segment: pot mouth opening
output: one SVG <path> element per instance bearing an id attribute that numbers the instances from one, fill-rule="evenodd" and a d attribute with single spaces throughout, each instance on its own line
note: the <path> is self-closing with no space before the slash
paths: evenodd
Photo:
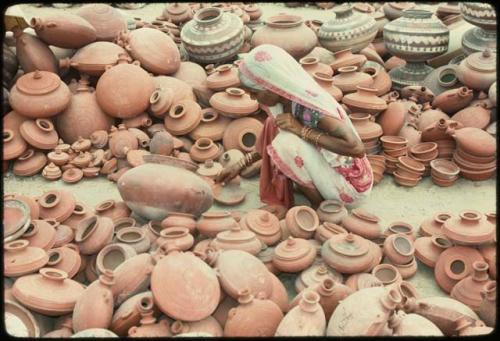
<path id="1" fill-rule="evenodd" d="M 3 131 L 3 139 L 4 143 L 7 142 L 11 141 L 13 139 L 14 135 L 13 131 L 9 129 L 7 129 Z"/>
<path id="2" fill-rule="evenodd" d="M 211 122 L 217 119 L 218 115 L 215 111 L 209 110 L 208 110 L 204 112 L 202 116 L 202 121 L 206 123 Z"/>
<path id="3" fill-rule="evenodd" d="M 114 248 L 110 250 L 104 255 L 102 262 L 103 266 L 106 270 L 113 270 L 115 269 L 126 260 L 126 256 L 121 248 Z"/>
<path id="4" fill-rule="evenodd" d="M 441 86 L 446 87 L 450 87 L 456 84 L 458 79 L 456 73 L 455 69 L 451 68 L 445 68 L 439 72 L 438 78 L 438 82 Z"/>
<path id="5" fill-rule="evenodd" d="M 86 213 L 84 212 L 86 211 L 82 204 L 76 203 L 75 206 L 73 213 L 80 214 Z"/>
<path id="6" fill-rule="evenodd" d="M 397 276 L 397 271 L 395 268 L 391 267 L 384 267 L 382 268 L 376 269 L 373 274 L 373 275 L 383 283 L 390 283 L 396 280 Z"/>
<path id="7" fill-rule="evenodd" d="M 81 233 L 81 235 L 79 239 L 82 241 L 89 237 L 96 229 L 97 227 L 97 218 L 95 215 L 88 220 L 85 227 Z"/>
<path id="8" fill-rule="evenodd" d="M 268 26 L 273 27 L 288 28 L 298 26 L 303 23 L 302 22 L 302 18 L 300 16 L 290 15 L 278 15 L 269 18 L 266 23 Z"/>
<path id="9" fill-rule="evenodd" d="M 446 238 L 445 238 L 441 236 L 437 236 L 435 237 L 434 238 L 435 244 L 442 248 L 448 248 L 452 246 L 452 245 L 451 241 Z"/>
<path id="10" fill-rule="evenodd" d="M 403 255 L 408 256 L 412 254 L 413 252 L 413 248 L 411 243 L 407 238 L 402 235 L 400 236 L 396 236 L 393 242 L 394 247 L 397 251 L 399 253 Z"/>
<path id="11" fill-rule="evenodd" d="M 49 259 L 47 265 L 53 265 L 57 264 L 61 260 L 61 256 L 60 251 L 56 250 L 51 250 L 49 253 Z"/>
<path id="12" fill-rule="evenodd" d="M 100 212 L 104 211 L 113 207 L 115 203 L 114 200 L 107 200 L 98 205 L 99 206 L 95 209 L 99 212 Z"/>
<path id="13" fill-rule="evenodd" d="M 59 195 L 55 193 L 47 193 L 41 198 L 40 203 L 42 207 L 47 208 L 51 208 L 55 206 L 59 203 L 60 199 Z"/>
<path id="14" fill-rule="evenodd" d="M 400 224 L 392 226 L 391 225 L 390 230 L 393 232 L 400 233 L 404 234 L 409 233 L 413 230 L 409 227 L 404 225 L 398 225 Z"/>
<path id="15" fill-rule="evenodd" d="M 451 218 L 451 214 L 445 213 L 441 213 L 437 215 L 435 219 L 436 221 L 442 224 L 446 221 Z"/>
<path id="16" fill-rule="evenodd" d="M 21 155 L 17 160 L 24 161 L 32 157 L 34 154 L 35 153 L 33 149 L 29 149 Z M 4 141 L 5 143 L 5 140 Z"/>
<path id="17" fill-rule="evenodd" d="M 43 119 L 37 119 L 35 122 L 36 125 L 42 130 L 46 132 L 50 132 L 50 131 L 54 130 L 53 124 L 49 120 Z"/>
<path id="18" fill-rule="evenodd" d="M 249 148 L 249 149 L 254 147 L 257 141 L 257 137 L 255 133 L 253 132 L 244 132 L 242 135 L 240 140 L 242 145 L 247 148 Z"/>
<path id="19" fill-rule="evenodd" d="M 321 210 L 328 213 L 335 213 L 340 212 L 342 208 L 342 204 L 338 202 L 329 201 L 321 204 Z"/>
<path id="20" fill-rule="evenodd" d="M 126 231 L 121 230 L 124 232 L 119 233 L 119 235 L 117 237 L 119 240 L 128 243 L 132 243 L 137 242 L 143 239 L 143 234 L 137 231 Z"/>
<path id="21" fill-rule="evenodd" d="M 166 238 L 178 238 L 187 235 L 188 231 L 187 232 L 187 228 L 179 227 L 173 227 L 162 230 L 160 233 L 160 235 Z"/>
<path id="22" fill-rule="evenodd" d="M 222 16 L 223 12 L 219 8 L 213 7 L 209 7 L 211 8 L 205 8 L 198 11 L 195 16 L 195 19 L 197 22 L 206 24 L 213 23 L 219 20 Z"/>
<path id="23" fill-rule="evenodd" d="M 449 268 L 451 272 L 451 273 L 458 277 L 458 276 L 463 275 L 465 274 L 466 266 L 463 260 L 457 259 L 458 260 L 453 260 L 450 264 Z"/>
<path id="24" fill-rule="evenodd" d="M 302 230 L 309 231 L 314 231 L 316 226 L 315 225 L 316 222 L 314 214 L 308 210 L 304 209 L 300 209 L 296 211 L 295 219 L 297 223 Z"/>
<path id="25" fill-rule="evenodd" d="M 197 140 L 196 143 L 197 148 L 200 149 L 204 150 L 208 149 L 213 145 L 213 141 L 207 138 L 201 138 Z"/>
<path id="26" fill-rule="evenodd" d="M 471 211 L 465 211 L 467 212 L 462 212 L 460 215 L 460 217 L 466 220 L 472 221 L 476 221 L 481 219 L 481 215 L 477 212 Z"/>
<path id="27" fill-rule="evenodd" d="M 27 229 L 23 235 L 23 237 L 29 237 L 35 234 L 36 233 L 38 229 L 36 228 L 37 226 L 35 222 L 33 221 L 31 221 Z"/>
<path id="28" fill-rule="evenodd" d="M 319 58 L 317 57 L 302 57 L 304 58 L 300 59 L 300 64 L 307 65 L 311 65 L 319 63 Z"/>

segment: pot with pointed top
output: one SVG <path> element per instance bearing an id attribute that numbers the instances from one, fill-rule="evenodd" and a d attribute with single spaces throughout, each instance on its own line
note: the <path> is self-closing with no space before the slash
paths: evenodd
<path id="1" fill-rule="evenodd" d="M 316 256 L 316 248 L 306 240 L 301 238 L 296 238 L 290 237 L 276 246 L 273 258 L 273 265 L 280 271 L 293 273 L 301 271 L 307 268 L 313 263 Z"/>
<path id="2" fill-rule="evenodd" d="M 321 297 L 314 291 L 310 290 L 303 293 L 302 297 L 298 305 L 290 310 L 281 321 L 276 331 L 275 336 L 324 336 L 327 324 L 324 312 L 319 302 Z"/>
<path id="3" fill-rule="evenodd" d="M 154 312 L 153 310 L 154 304 L 152 297 L 148 296 L 144 296 L 137 301 L 137 308 L 140 313 L 141 317 L 140 321 L 140 326 L 132 326 L 128 331 L 128 336 L 133 337 L 167 337 L 172 335 L 169 329 L 169 323 L 166 319 L 162 319 L 157 322 L 157 319 L 153 316 Z"/>
<path id="4" fill-rule="evenodd" d="M 371 267 L 374 255 L 372 254 L 367 240 L 357 235 L 350 233 L 346 234 L 340 234 L 332 237 L 324 243 L 321 249 L 321 255 L 325 263 L 342 273 L 354 273 L 366 271 Z"/>

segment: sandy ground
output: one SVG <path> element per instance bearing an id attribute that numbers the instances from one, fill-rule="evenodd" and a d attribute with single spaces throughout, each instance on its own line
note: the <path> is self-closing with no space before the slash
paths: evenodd
<path id="1" fill-rule="evenodd" d="M 448 211 L 455 215 L 465 209 L 473 209 L 482 212 L 494 211 L 496 207 L 496 179 L 480 182 L 472 182 L 461 179 L 453 186 L 448 188 L 441 188 L 434 185 L 430 178 L 426 178 L 414 188 L 405 188 L 397 185 L 391 176 L 386 176 L 384 180 L 373 189 L 371 196 L 367 198 L 362 207 L 380 217 L 384 229 L 391 223 L 397 221 L 404 221 L 417 228 L 423 220 L 431 216 L 438 211 Z M 4 179 L 4 193 L 17 193 L 34 196 L 39 195 L 48 190 L 59 188 L 65 188 L 71 190 L 78 199 L 84 203 L 93 207 L 103 200 L 110 199 L 120 200 L 120 196 L 114 184 L 103 177 L 89 180 L 85 180 L 73 185 L 66 184 L 61 181 L 49 182 L 39 176 L 28 178 L 19 178 L 7 173 Z M 287 8 L 279 4 L 261 4 L 264 13 L 263 18 L 283 12 L 298 14 L 307 19 L 316 19 L 327 20 L 331 14 L 331 10 L 320 10 L 313 7 Z M 415 286 L 422 297 L 447 295 L 435 283 L 432 270 L 419 262 L 419 269 L 416 275 L 410 280 Z M 258 195 L 258 179 L 242 180 L 242 187 L 249 192 L 245 201 L 232 209 L 243 211 L 253 208 L 257 208 L 261 205 Z M 146 20 L 151 20 L 160 15 L 165 4 L 147 4 L 144 8 L 137 10 L 121 10 L 127 15 L 134 17 L 141 17 Z M 77 11 L 78 5 L 68 9 L 42 8 L 37 8 L 30 5 L 20 5 L 28 20 L 33 16 L 43 15 L 57 11 Z M 280 275 L 288 290 L 290 297 L 296 295 L 293 286 L 295 275 Z M 298 194 L 296 198 L 296 204 L 303 204 L 308 202 Z M 222 209 L 217 204 L 211 210 Z"/>

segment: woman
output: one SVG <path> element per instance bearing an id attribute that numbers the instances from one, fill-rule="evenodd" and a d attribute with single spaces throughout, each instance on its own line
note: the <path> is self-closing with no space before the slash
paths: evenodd
<path id="1" fill-rule="evenodd" d="M 260 45 L 252 50 L 243 60 L 239 67 L 240 80 L 243 88 L 249 92 L 253 98 L 257 99 L 269 116 L 256 146 L 256 152 L 247 154 L 240 162 L 224 169 L 217 178 L 218 182 L 226 183 L 239 174 L 242 170 L 262 158 L 260 185 L 261 200 L 270 205 L 282 205 L 288 208 L 293 206 L 293 181 L 310 201 L 313 207 L 317 207 L 324 199 L 336 199 L 348 204 L 353 204 L 370 193 L 373 182 L 372 170 L 364 152 L 364 147 L 346 112 L 332 96 L 320 87 L 308 73 L 284 50 L 273 45 Z"/>

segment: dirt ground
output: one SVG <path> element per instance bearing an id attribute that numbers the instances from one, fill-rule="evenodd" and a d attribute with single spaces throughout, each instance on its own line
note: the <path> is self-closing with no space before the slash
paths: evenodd
<path id="1" fill-rule="evenodd" d="M 391 176 L 386 176 L 381 183 L 374 188 L 371 194 L 362 205 L 364 209 L 377 215 L 380 219 L 384 229 L 391 223 L 397 221 L 404 221 L 417 228 L 423 220 L 434 215 L 437 211 L 447 211 L 455 215 L 465 209 L 473 209 L 484 213 L 496 210 L 496 179 L 480 182 L 471 182 L 460 178 L 454 186 L 446 188 L 442 188 L 433 184 L 430 178 L 426 178 L 414 188 L 401 187 L 396 184 Z M 6 174 L 4 178 L 4 193 L 17 193 L 34 196 L 40 195 L 44 192 L 52 189 L 63 188 L 70 189 L 78 200 L 92 207 L 107 199 L 121 199 L 115 184 L 102 177 L 89 180 L 84 180 L 77 184 L 71 185 L 66 184 L 61 181 L 51 182 L 47 181 L 40 176 L 25 178 L 16 177 L 11 174 Z M 409 280 L 415 286 L 422 297 L 447 295 L 435 283 L 432 269 L 419 262 L 419 269 L 416 275 Z M 303 18 L 327 20 L 332 12 L 328 10 L 320 10 L 313 7 L 303 8 L 287 8 L 280 4 L 260 4 L 264 13 L 264 20 L 267 16 L 283 12 L 300 14 Z M 248 193 L 245 201 L 238 206 L 229 208 L 244 211 L 253 208 L 257 208 L 261 205 L 258 195 L 258 178 L 250 180 L 242 180 L 242 186 Z M 126 15 L 151 20 L 160 15 L 165 4 L 154 3 L 137 10 L 122 10 Z M 75 11 L 77 6 L 68 9 L 42 8 L 37 8 L 31 5 L 20 5 L 28 20 L 33 16 L 47 14 L 56 11 Z M 295 275 L 280 275 L 292 298 L 295 294 L 293 287 Z M 307 204 L 306 200 L 298 194 L 296 198 L 296 204 Z M 214 205 L 211 210 L 217 210 L 224 207 Z"/>

